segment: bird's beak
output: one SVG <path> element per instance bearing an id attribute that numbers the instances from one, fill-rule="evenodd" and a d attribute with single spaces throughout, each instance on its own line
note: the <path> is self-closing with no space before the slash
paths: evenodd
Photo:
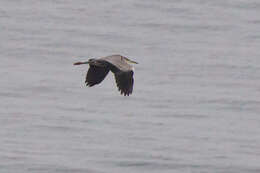
<path id="1" fill-rule="evenodd" d="M 75 65 L 88 64 L 90 62 L 87 61 L 85 62 L 77 62 L 73 64 Z"/>
<path id="2" fill-rule="evenodd" d="M 138 62 L 134 61 L 128 59 L 128 62 L 134 64 L 138 64 Z"/>
<path id="3" fill-rule="evenodd" d="M 131 63 L 136 64 L 137 64 L 139 63 L 135 61 L 131 61 Z"/>

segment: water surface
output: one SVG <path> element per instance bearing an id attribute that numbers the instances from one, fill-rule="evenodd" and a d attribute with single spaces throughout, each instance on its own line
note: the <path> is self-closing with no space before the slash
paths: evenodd
<path id="1" fill-rule="evenodd" d="M 40 172 L 62 173 L 67 172 L 83 173 L 88 172 L 98 173 L 111 172 L 225 172 L 259 172 L 260 148 L 260 59 L 260 32 L 260 3 L 256 0 L 247 1 L 233 0 L 206 1 L 206 0 L 183 1 L 132 0 L 68 1 L 1 0 L 0 5 L 0 24 L 1 28 L 0 55 L 0 171 L 17 173 Z M 121 54 L 140 63 L 135 66 L 135 80 L 134 93 L 129 97 L 122 97 L 117 90 L 112 73 L 98 86 L 91 88 L 85 88 L 84 81 L 87 66 L 73 67 L 73 62 L 117 53 Z"/>

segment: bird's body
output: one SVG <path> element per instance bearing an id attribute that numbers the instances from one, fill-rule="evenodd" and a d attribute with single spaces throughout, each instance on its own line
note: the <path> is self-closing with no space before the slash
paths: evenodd
<path id="1" fill-rule="evenodd" d="M 137 62 L 129 60 L 129 59 L 123 56 L 119 55 L 110 55 L 112 56 L 108 56 L 96 59 L 89 59 L 89 61 L 85 62 L 80 62 L 74 63 L 74 65 L 87 64 L 89 64 L 90 67 L 87 73 L 85 82 L 87 86 L 91 87 L 102 82 L 110 70 L 114 73 L 117 85 L 119 90 L 124 96 L 128 96 L 132 93 L 133 89 L 134 80 L 133 77 L 134 72 L 133 71 L 133 67 L 129 64 L 127 63 L 133 63 L 137 64 Z"/>
<path id="2" fill-rule="evenodd" d="M 102 60 L 109 62 L 111 64 L 112 64 L 118 68 L 119 70 L 124 71 L 128 71 L 133 70 L 133 67 L 129 64 L 127 62 L 125 58 L 127 58 L 120 55 L 110 55 L 112 56 L 109 56 L 105 57 L 99 59 Z"/>

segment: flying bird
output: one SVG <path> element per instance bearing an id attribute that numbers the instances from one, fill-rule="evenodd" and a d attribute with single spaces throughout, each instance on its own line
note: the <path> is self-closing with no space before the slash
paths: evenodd
<path id="1" fill-rule="evenodd" d="M 73 65 L 89 64 L 89 68 L 86 77 L 85 82 L 87 86 L 91 87 L 102 82 L 110 70 L 114 73 L 116 83 L 119 91 L 125 96 L 129 96 L 133 91 L 134 78 L 133 77 L 134 73 L 133 71 L 133 67 L 130 63 L 134 64 L 138 64 L 138 63 L 120 55 L 110 55 L 112 56 L 108 56 L 96 59 L 92 58 L 85 62 L 77 62 Z"/>

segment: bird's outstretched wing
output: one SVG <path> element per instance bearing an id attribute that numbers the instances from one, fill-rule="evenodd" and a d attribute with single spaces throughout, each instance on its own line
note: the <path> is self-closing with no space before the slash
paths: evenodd
<path id="1" fill-rule="evenodd" d="M 88 87 L 89 85 L 89 87 L 93 86 L 102 82 L 108 73 L 109 72 L 109 68 L 105 67 L 100 67 L 92 65 L 90 65 L 90 67 L 87 73 L 85 82 Z"/>
<path id="2" fill-rule="evenodd" d="M 133 86 L 134 82 L 133 75 L 134 74 L 133 71 L 129 71 L 125 72 L 119 71 L 121 72 L 115 73 L 115 78 L 119 92 L 120 90 L 122 95 L 123 94 L 125 96 L 131 94 L 133 90 Z"/>

